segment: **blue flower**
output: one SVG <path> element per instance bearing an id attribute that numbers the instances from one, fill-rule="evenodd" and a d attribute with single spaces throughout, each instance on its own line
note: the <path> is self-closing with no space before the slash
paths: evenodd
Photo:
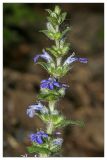
<path id="1" fill-rule="evenodd" d="M 43 54 L 39 54 L 34 57 L 34 62 L 37 63 L 38 59 L 41 58 L 45 59 L 48 63 L 52 62 L 53 60 L 51 56 L 43 49 Z"/>
<path id="2" fill-rule="evenodd" d="M 42 88 L 46 88 L 52 90 L 55 88 L 53 87 L 61 88 L 65 88 L 69 87 L 65 84 L 63 84 L 59 82 L 54 78 L 50 78 L 46 80 L 42 80 L 40 86 Z"/>
<path id="3" fill-rule="evenodd" d="M 46 113 L 48 113 L 48 109 L 39 102 L 39 103 L 29 106 L 27 110 L 27 115 L 31 118 L 33 118 L 34 117 L 35 113 L 39 111 L 45 114 Z"/>
<path id="4" fill-rule="evenodd" d="M 53 145 L 56 145 L 61 146 L 63 142 L 63 139 L 61 138 L 57 138 L 53 140 Z"/>
<path id="5" fill-rule="evenodd" d="M 30 135 L 30 140 L 33 142 L 35 142 L 39 144 L 43 144 L 43 140 L 44 138 L 48 138 L 48 134 L 47 134 L 43 131 L 38 131 L 37 133 L 33 134 Z"/>
<path id="6" fill-rule="evenodd" d="M 83 58 L 73 57 L 75 55 L 74 51 L 73 54 L 66 59 L 63 65 L 69 65 L 73 63 L 73 62 L 77 62 L 86 63 L 88 62 L 88 59 L 87 58 Z"/>

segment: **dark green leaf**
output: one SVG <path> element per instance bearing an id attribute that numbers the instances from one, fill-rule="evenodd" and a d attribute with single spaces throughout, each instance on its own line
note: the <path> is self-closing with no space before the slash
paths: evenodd
<path id="1" fill-rule="evenodd" d="M 46 9 L 46 11 L 50 14 L 53 12 L 49 9 Z"/>
<path id="2" fill-rule="evenodd" d="M 57 18 L 53 17 L 47 17 L 48 21 L 51 22 L 55 27 L 58 23 Z"/>
<path id="3" fill-rule="evenodd" d="M 65 120 L 61 121 L 58 125 L 57 123 L 56 128 L 59 127 L 64 127 L 68 125 L 74 125 L 82 127 L 84 127 L 84 122 L 82 121 L 75 120 L 77 121 L 71 120 Z"/>
<path id="4" fill-rule="evenodd" d="M 44 33 L 49 39 L 54 40 L 53 33 L 49 32 L 51 31 L 45 30 L 41 30 L 40 32 Z"/>
<path id="5" fill-rule="evenodd" d="M 59 6 L 55 6 L 55 12 L 58 16 L 59 14 L 60 16 L 61 10 Z"/>
<path id="6" fill-rule="evenodd" d="M 47 29 L 51 32 L 55 33 L 56 32 L 53 26 L 49 21 L 47 24 Z"/>
<path id="7" fill-rule="evenodd" d="M 72 29 L 68 27 L 62 32 L 61 37 L 62 37 L 69 31 Z"/>
<path id="8" fill-rule="evenodd" d="M 60 22 L 63 22 L 65 20 L 67 13 L 65 12 L 63 13 L 62 13 L 61 17 L 62 21 Z"/>
<path id="9" fill-rule="evenodd" d="M 49 65 L 47 63 L 43 62 L 37 62 L 37 64 L 39 64 L 45 69 L 48 71 Z"/>

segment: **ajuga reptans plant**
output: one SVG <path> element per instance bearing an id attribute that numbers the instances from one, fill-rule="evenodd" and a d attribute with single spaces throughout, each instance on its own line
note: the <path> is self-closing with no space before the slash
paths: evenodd
<path id="1" fill-rule="evenodd" d="M 53 11 L 49 9 L 46 10 L 49 14 L 47 18 L 48 22 L 46 24 L 47 29 L 45 30 L 39 31 L 46 35 L 49 39 L 53 41 L 53 45 L 49 48 L 43 49 L 41 54 L 37 54 L 33 59 L 35 64 L 40 64 L 49 74 L 49 78 L 45 79 L 40 82 L 40 91 L 37 97 L 37 101 L 35 103 L 28 107 L 27 111 L 27 115 L 31 118 L 35 116 L 36 117 L 38 117 L 45 123 L 46 127 L 42 129 L 35 130 L 35 133 L 29 134 L 29 138 L 31 142 L 31 146 L 27 147 L 29 153 L 31 153 L 35 154 L 39 157 L 50 157 L 56 155 L 61 149 L 63 141 L 61 134 L 58 130 L 60 128 L 64 127 L 68 125 L 77 125 L 82 126 L 83 122 L 80 121 L 68 120 L 57 110 L 57 102 L 63 97 L 64 97 L 66 91 L 69 86 L 67 84 L 63 83 L 60 82 L 60 79 L 67 74 L 71 68 L 74 62 L 88 63 L 86 62 L 88 62 L 87 58 L 84 58 L 76 57 L 74 52 L 69 56 L 65 59 L 65 54 L 66 56 L 70 48 L 70 44 L 65 41 L 66 33 L 71 29 L 68 27 L 63 31 L 60 30 L 60 26 L 63 22 L 65 19 L 67 14 L 66 12 L 62 13 L 60 8 L 59 6 L 55 6 L 55 7 L 54 11 Z M 44 105 L 44 101 L 45 103 L 47 105 Z"/>

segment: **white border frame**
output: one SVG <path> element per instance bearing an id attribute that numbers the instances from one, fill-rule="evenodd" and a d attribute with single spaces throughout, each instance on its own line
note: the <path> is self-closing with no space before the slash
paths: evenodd
<path id="1" fill-rule="evenodd" d="M 1 66 L 0 68 L 0 72 L 2 76 L 0 76 L 0 88 L 1 86 L 0 95 L 0 101 L 1 105 L 0 106 L 1 110 L 0 115 L 1 113 L 0 119 L 2 131 L 0 131 L 0 140 L 1 144 L 0 151 L 0 160 L 4 159 L 12 160 L 10 159 L 17 160 L 15 159 L 19 160 L 21 158 L 21 159 L 30 158 L 32 160 L 35 158 L 36 159 L 41 159 L 41 158 L 31 157 L 3 157 L 3 3 L 104 3 L 104 32 L 106 36 L 107 34 L 107 26 L 106 22 L 105 17 L 107 18 L 107 1 L 105 0 L 82 0 L 84 1 L 78 0 L 45 0 L 31 0 L 33 1 L 25 0 L 1 0 L 0 3 L 0 22 L 2 22 L 2 25 L 0 25 L 0 35 L 1 43 L 0 51 L 1 49 L 0 58 L 0 62 Z M 105 101 L 104 114 L 104 127 L 105 125 L 104 133 L 104 154 L 105 152 L 104 157 L 85 157 L 58 157 L 60 158 L 54 157 L 48 159 L 52 160 L 59 159 L 64 160 L 68 159 L 77 160 L 107 160 L 107 139 L 105 135 L 107 135 L 107 126 L 106 128 L 105 123 L 106 125 L 107 119 L 106 115 L 107 109 L 106 92 L 106 90 L 104 96 Z M 104 38 L 104 50 L 106 54 L 104 54 L 104 61 L 105 67 L 104 71 L 106 71 L 107 67 L 106 59 L 107 59 L 106 53 L 107 49 L 105 41 L 106 43 L 106 38 Z M 107 76 L 105 72 L 104 81 L 104 87 L 107 89 L 106 83 L 105 83 L 107 80 Z M 47 160 L 47 158 L 42 158 L 44 160 Z M 104 37 L 106 37 L 105 35 Z"/>

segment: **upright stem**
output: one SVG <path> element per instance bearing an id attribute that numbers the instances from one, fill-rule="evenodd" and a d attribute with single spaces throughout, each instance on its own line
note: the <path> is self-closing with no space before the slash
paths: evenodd
<path id="1" fill-rule="evenodd" d="M 59 40 L 55 40 L 56 47 L 59 48 Z M 56 29 L 56 33 L 59 32 L 59 26 L 57 24 Z"/>
<path id="2" fill-rule="evenodd" d="M 62 58 L 63 57 L 58 57 L 56 60 L 57 66 L 60 66 Z"/>
<path id="3" fill-rule="evenodd" d="M 57 100 L 52 100 L 54 101 L 49 101 L 49 107 L 51 114 L 53 112 L 55 107 L 56 101 Z"/>
<path id="4" fill-rule="evenodd" d="M 52 133 L 54 129 L 53 122 L 50 120 L 47 125 L 47 132 L 48 134 L 52 134 Z M 53 112 L 55 107 L 56 101 L 49 101 L 49 104 L 50 114 L 54 113 Z"/>
<path id="5" fill-rule="evenodd" d="M 47 134 L 52 134 L 54 130 L 54 125 L 51 119 L 50 120 L 47 124 Z M 54 111 L 55 107 L 57 101 L 55 100 L 51 101 L 49 101 L 49 106 L 50 114 L 52 115 Z M 60 66 L 62 58 L 61 57 L 57 57 L 59 58 L 56 58 L 56 67 Z M 60 40 L 58 39 L 59 40 L 55 40 L 55 44 L 57 48 L 60 48 Z M 56 28 L 56 32 L 59 32 L 59 25 L 57 25 Z M 41 155 L 42 158 L 42 156 L 45 157 L 45 155 Z"/>
<path id="6" fill-rule="evenodd" d="M 53 122 L 50 120 L 47 124 L 47 134 L 52 134 L 52 133 L 54 130 Z M 50 114 L 52 114 L 54 110 L 56 103 L 56 101 L 49 101 L 49 106 Z M 44 154 L 41 153 L 39 156 L 40 157 L 48 157 L 50 155 Z"/>
<path id="7" fill-rule="evenodd" d="M 62 58 L 63 57 L 59 57 L 57 58 L 56 59 L 56 65 L 59 66 L 61 62 Z M 59 48 L 60 48 L 60 40 L 58 39 L 59 40 L 55 40 L 56 47 Z M 59 26 L 57 24 L 56 28 L 56 32 L 59 32 Z"/>

